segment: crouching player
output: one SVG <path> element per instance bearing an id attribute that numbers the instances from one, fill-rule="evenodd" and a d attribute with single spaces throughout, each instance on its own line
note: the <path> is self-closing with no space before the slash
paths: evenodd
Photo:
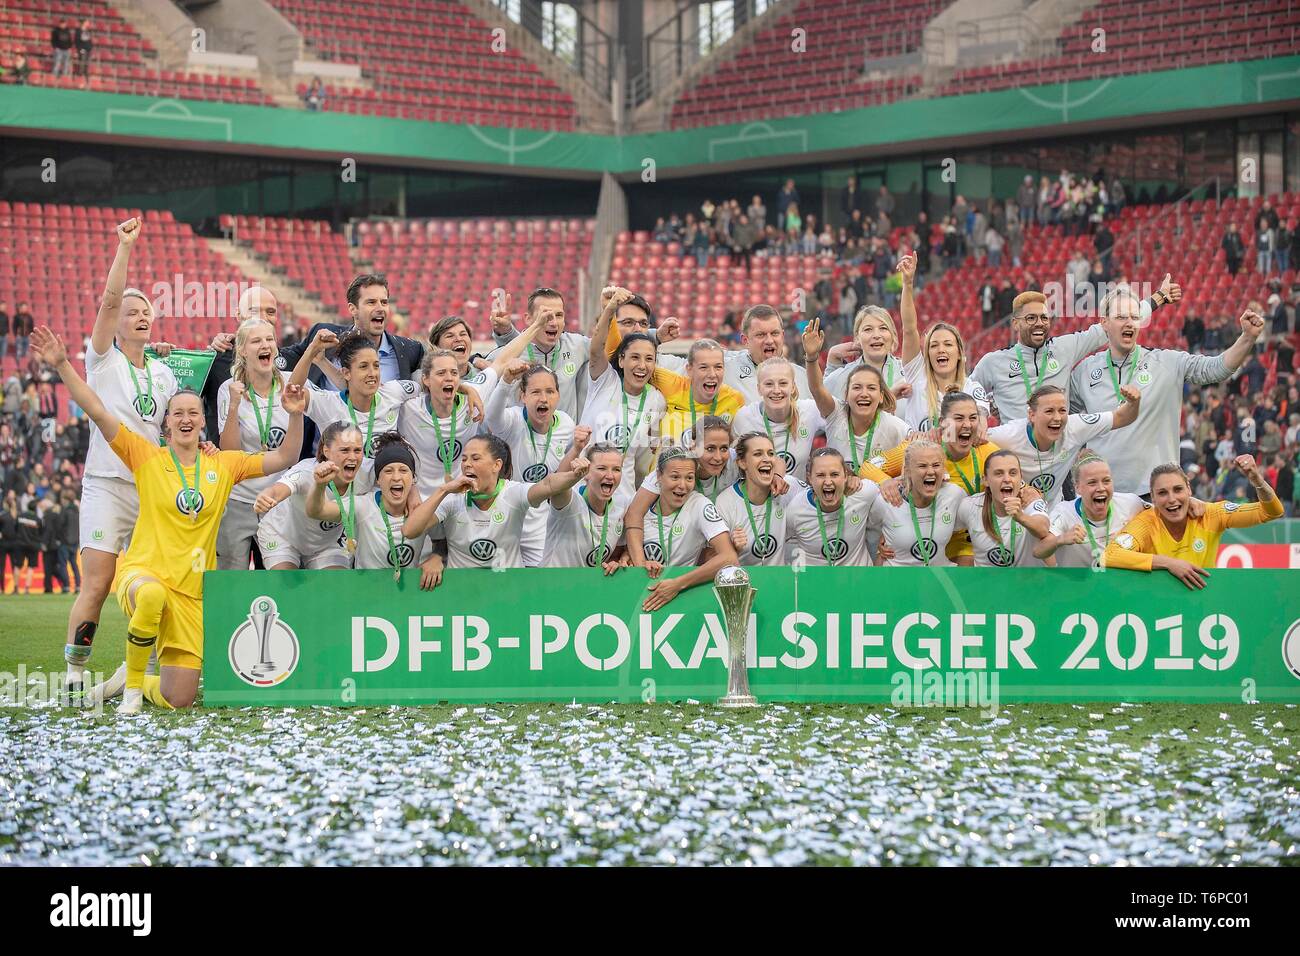
<path id="1" fill-rule="evenodd" d="M 252 454 L 233 450 L 205 456 L 199 447 L 205 423 L 201 397 L 191 390 L 179 390 L 168 402 L 162 428 L 162 448 L 123 426 L 70 364 L 64 343 L 49 329 L 41 326 L 32 335 L 32 348 L 59 373 L 73 400 L 86 411 L 118 457 L 131 469 L 140 496 L 140 515 L 129 546 L 118 566 L 117 599 L 128 619 L 126 662 L 109 680 L 87 692 L 87 702 L 96 703 L 123 691 L 118 713 L 138 714 L 144 697 L 163 708 L 189 707 L 195 699 L 203 658 L 203 572 L 215 568 L 216 541 L 222 516 L 235 483 L 279 472 L 292 463 L 301 443 L 305 394 L 300 386 L 286 386 L 281 405 L 290 414 L 288 436 L 275 451 Z M 146 678 L 145 666 L 156 643 L 162 675 Z"/>

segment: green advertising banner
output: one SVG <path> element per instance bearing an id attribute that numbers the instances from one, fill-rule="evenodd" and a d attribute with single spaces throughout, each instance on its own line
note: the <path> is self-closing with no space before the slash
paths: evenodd
<path id="1" fill-rule="evenodd" d="M 1170 575 L 1069 570 L 750 568 L 755 597 L 748 632 L 749 685 L 760 701 L 820 701 L 979 706 L 1038 701 L 1300 702 L 1300 579 L 1291 571 L 1216 570 L 1205 591 L 1188 591 Z M 448 571 L 438 590 L 420 592 L 418 571 L 405 571 L 399 584 L 385 571 L 208 572 L 205 576 L 205 705 L 374 705 L 449 702 L 714 700 L 726 691 L 727 643 L 721 611 L 710 587 L 693 588 L 653 614 L 640 611 L 648 579 L 638 570 L 604 578 L 591 570 L 539 569 L 500 571 Z"/>
<path id="2" fill-rule="evenodd" d="M 190 350 L 173 348 L 166 357 L 161 357 L 151 348 L 146 350 L 148 357 L 164 362 L 173 372 L 180 388 L 189 388 L 201 393 L 214 360 L 216 353 L 210 350 Z"/>

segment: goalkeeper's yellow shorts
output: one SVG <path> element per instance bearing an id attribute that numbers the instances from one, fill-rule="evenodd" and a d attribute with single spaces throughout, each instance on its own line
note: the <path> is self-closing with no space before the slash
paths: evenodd
<path id="1" fill-rule="evenodd" d="M 178 667 L 199 670 L 203 667 L 203 623 L 202 600 L 178 592 L 160 581 L 167 593 L 160 622 L 157 649 L 160 666 Z M 132 571 L 120 576 L 116 593 L 118 604 L 129 620 L 135 609 L 131 594 L 132 584 L 140 577 L 153 577 L 142 571 Z"/>

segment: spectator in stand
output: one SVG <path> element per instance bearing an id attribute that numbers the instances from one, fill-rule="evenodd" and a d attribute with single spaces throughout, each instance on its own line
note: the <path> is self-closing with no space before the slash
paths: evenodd
<path id="1" fill-rule="evenodd" d="M 893 223 L 890 215 L 883 211 L 879 211 L 874 224 L 874 231 L 876 236 L 885 239 L 890 235 L 893 229 Z"/>
<path id="2" fill-rule="evenodd" d="M 1002 236 L 991 224 L 985 232 L 983 243 L 986 250 L 988 265 L 992 268 L 1000 268 L 1002 260 L 1002 254 L 1004 241 Z"/>
<path id="3" fill-rule="evenodd" d="M 859 191 L 856 175 L 850 175 L 840 194 L 839 201 L 840 212 L 846 224 L 852 220 L 855 212 L 860 215 L 866 211 L 866 200 Z"/>
<path id="4" fill-rule="evenodd" d="M 853 210 L 846 228 L 847 233 L 851 239 L 859 240 L 864 238 L 867 233 L 867 223 L 864 219 L 862 209 Z"/>
<path id="5" fill-rule="evenodd" d="M 1257 221 L 1255 241 L 1257 260 L 1256 270 L 1262 275 L 1269 274 L 1274 264 L 1277 234 L 1274 227 L 1270 226 L 1268 217 L 1262 212 Z"/>
<path id="6" fill-rule="evenodd" d="M 1259 460 L 1263 463 L 1271 462 L 1281 450 L 1283 442 L 1283 434 L 1275 420 L 1271 419 L 1265 421 L 1259 438 L 1258 453 Z"/>
<path id="7" fill-rule="evenodd" d="M 761 233 L 766 226 L 767 210 L 759 195 L 754 195 L 749 206 L 746 210 L 746 214 L 759 232 Z"/>
<path id="8" fill-rule="evenodd" d="M 787 179 L 778 194 L 775 205 L 776 219 L 778 226 L 788 229 L 787 218 L 787 211 L 791 205 L 796 205 L 801 201 L 793 179 Z"/>
<path id="9" fill-rule="evenodd" d="M 1267 302 L 1269 309 L 1266 319 L 1269 323 L 1270 334 L 1274 336 L 1287 336 L 1290 331 L 1290 318 L 1285 304 L 1278 293 L 1274 293 L 1269 296 Z"/>
<path id="10" fill-rule="evenodd" d="M 797 203 L 791 203 L 787 205 L 784 216 L 785 231 L 787 235 L 792 242 L 797 242 L 798 238 L 802 231 L 802 218 L 799 211 L 799 207 Z"/>
<path id="11" fill-rule="evenodd" d="M 977 296 L 982 315 L 982 328 L 990 328 L 997 320 L 997 291 L 993 284 L 993 277 L 991 273 L 985 276 L 985 281 L 979 290 Z"/>
<path id="12" fill-rule="evenodd" d="M 73 579 L 73 590 L 79 594 L 81 587 L 81 576 L 77 556 L 79 549 L 79 489 L 65 488 L 61 494 L 62 535 L 57 555 L 57 560 L 60 567 L 65 569 L 70 568 Z M 66 569 L 64 575 L 65 583 L 67 579 Z"/>
<path id="13" fill-rule="evenodd" d="M 1194 313 L 1189 313 L 1183 323 L 1182 334 L 1187 344 L 1187 351 L 1194 353 L 1198 353 L 1204 340 L 1206 331 L 1205 322 Z"/>
<path id="14" fill-rule="evenodd" d="M 1032 175 L 1026 174 L 1016 193 L 1016 203 L 1019 208 L 1022 220 L 1033 221 L 1037 204 L 1037 193 L 1034 187 Z"/>
<path id="15" fill-rule="evenodd" d="M 981 263 L 985 262 L 987 253 L 986 241 L 988 228 L 987 219 L 983 211 L 976 207 L 972 213 L 968 215 L 970 226 L 969 233 L 977 262 Z"/>
<path id="16" fill-rule="evenodd" d="M 1235 222 L 1230 222 L 1220 244 L 1225 253 L 1228 274 L 1235 276 L 1238 272 L 1245 255 L 1244 245 Z"/>
<path id="17" fill-rule="evenodd" d="M 20 302 L 12 321 L 12 331 L 14 338 L 14 350 L 15 358 L 20 364 L 25 359 L 28 353 L 29 336 L 34 328 L 34 318 L 30 311 L 27 302 Z"/>
<path id="18" fill-rule="evenodd" d="M 0 301 L 0 369 L 2 369 L 8 352 L 8 339 L 11 323 L 8 304 L 4 302 Z"/>
<path id="19" fill-rule="evenodd" d="M 1100 258 L 1092 260 L 1090 267 L 1088 278 L 1088 282 L 1093 286 L 1094 290 L 1098 290 L 1108 282 L 1111 277 L 1105 265 Z"/>
<path id="20" fill-rule="evenodd" d="M 1115 241 L 1115 237 L 1106 223 L 1102 222 L 1094 235 L 1094 247 L 1099 257 L 1106 266 L 1110 267 L 1110 259 Z"/>
<path id="21" fill-rule="evenodd" d="M 67 593 L 70 589 L 66 565 L 60 565 L 59 556 L 63 535 L 63 521 L 59 502 L 47 500 L 41 503 L 38 513 L 41 524 L 40 536 L 44 579 L 44 593 L 53 593 L 53 582 L 58 579 L 63 593 Z"/>
<path id="22" fill-rule="evenodd" d="M 51 44 L 53 56 L 52 75 L 57 77 L 70 75 L 71 69 L 71 56 L 74 43 L 72 31 L 68 24 L 66 19 L 61 18 L 51 32 Z"/>
<path id="23" fill-rule="evenodd" d="M 886 185 L 882 184 L 878 191 L 875 202 L 875 210 L 878 215 L 883 214 L 889 221 L 893 220 L 896 207 L 896 202 Z"/>
<path id="24" fill-rule="evenodd" d="M 19 511 L 16 519 L 18 558 L 14 563 L 14 572 L 16 593 L 33 594 L 33 579 L 41 545 L 41 526 L 33 486 L 29 483 L 26 499 L 19 497 Z M 26 571 L 23 591 L 18 591 L 18 572 L 20 566 Z"/>
<path id="25" fill-rule="evenodd" d="M 731 245 L 739 261 L 743 262 L 747 275 L 751 275 L 751 264 L 753 249 L 759 235 L 759 231 L 751 220 L 748 214 L 742 213 L 732 232 Z"/>
<path id="26" fill-rule="evenodd" d="M 963 195 L 958 194 L 953 203 L 950 213 L 954 225 L 959 231 L 964 232 L 965 228 L 967 215 L 969 211 L 969 207 Z"/>
<path id="27" fill-rule="evenodd" d="M 1018 292 L 1009 278 L 1004 277 L 997 293 L 995 307 L 996 314 L 999 321 L 1011 315 L 1013 311 L 1014 302 Z"/>
<path id="28" fill-rule="evenodd" d="M 1007 246 L 1012 262 L 1012 266 L 1017 269 L 1022 267 L 1022 256 L 1025 239 L 1024 230 L 1021 214 L 1017 213 L 1016 215 L 1009 215 L 1007 223 Z"/>
<path id="29" fill-rule="evenodd" d="M 1280 225 L 1275 232 L 1276 244 L 1274 254 L 1276 271 L 1280 274 L 1285 273 L 1290 266 L 1290 250 L 1295 238 L 1296 222 L 1295 217 L 1290 217 L 1284 225 Z"/>
<path id="30" fill-rule="evenodd" d="M 1110 204 L 1110 211 L 1112 215 L 1118 215 L 1122 208 L 1126 205 L 1127 199 L 1125 188 L 1121 180 L 1117 176 L 1112 178 L 1108 192 L 1108 197 Z"/>
<path id="31" fill-rule="evenodd" d="M 302 97 L 306 109 L 310 111 L 320 111 L 323 107 L 326 97 L 326 91 L 320 76 L 314 76 Z"/>
<path id="32" fill-rule="evenodd" d="M 93 54 L 93 36 L 91 30 L 91 23 L 89 19 L 84 19 L 75 33 L 76 62 L 75 69 L 76 75 L 81 76 L 83 89 L 88 86 L 90 62 Z"/>
<path id="33" fill-rule="evenodd" d="M 688 229 L 683 250 L 683 255 L 693 255 L 699 268 L 707 267 L 710 246 L 706 226 L 692 222 Z"/>
<path id="34" fill-rule="evenodd" d="M 1042 287 L 1036 277 L 1032 272 L 1026 271 L 1024 274 L 1024 289 L 1021 291 L 1029 291 L 1042 292 Z"/>
<path id="35" fill-rule="evenodd" d="M 961 257 L 961 245 L 958 230 L 950 221 L 944 228 L 944 236 L 941 246 L 941 254 L 945 270 L 955 268 L 958 264 Z"/>
<path id="36" fill-rule="evenodd" d="M 1288 230 L 1290 238 L 1288 256 L 1288 262 L 1291 267 L 1300 267 L 1300 228 L 1295 217 L 1291 217 L 1288 221 Z"/>
<path id="37" fill-rule="evenodd" d="M 1237 454 L 1255 455 L 1258 449 L 1258 430 L 1257 425 L 1249 409 L 1244 405 L 1238 405 L 1237 410 L 1237 424 L 1232 436 L 1232 443 Z"/>
<path id="38" fill-rule="evenodd" d="M 1255 394 L 1262 389 L 1268 373 L 1267 369 L 1263 364 L 1257 351 L 1252 353 L 1249 359 L 1234 378 L 1244 379 L 1247 383 L 1248 394 Z"/>
<path id="39" fill-rule="evenodd" d="M 1081 308 L 1087 297 L 1095 293 L 1089 282 L 1091 274 L 1091 264 L 1082 250 L 1076 250 L 1067 267 L 1067 280 L 1073 286 L 1075 301 L 1075 309 Z M 1098 305 L 1095 297 L 1092 305 Z"/>
<path id="40" fill-rule="evenodd" d="M 717 208 L 710 198 L 706 197 L 701 205 L 702 222 L 711 225 L 713 225 L 714 215 Z"/>

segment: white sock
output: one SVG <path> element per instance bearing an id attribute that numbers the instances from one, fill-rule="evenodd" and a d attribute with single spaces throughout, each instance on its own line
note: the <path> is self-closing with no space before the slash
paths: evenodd
<path id="1" fill-rule="evenodd" d="M 132 713 L 140 711 L 143 705 L 143 692 L 141 688 L 128 688 L 124 690 L 122 700 L 118 707 L 118 712 L 127 712 Z"/>
<path id="2" fill-rule="evenodd" d="M 66 678 L 65 682 L 70 685 L 75 684 L 79 685 L 84 684 L 85 664 L 77 663 L 68 663 L 66 670 Z"/>

